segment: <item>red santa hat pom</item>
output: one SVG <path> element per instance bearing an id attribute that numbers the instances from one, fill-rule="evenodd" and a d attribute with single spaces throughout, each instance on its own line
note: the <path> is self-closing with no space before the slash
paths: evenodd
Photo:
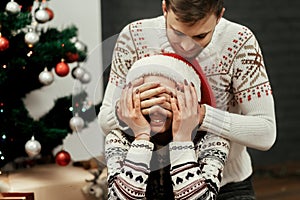
<path id="1" fill-rule="evenodd" d="M 185 79 L 189 82 L 193 83 L 196 89 L 198 100 L 201 104 L 207 104 L 215 107 L 215 100 L 211 89 L 205 76 L 198 63 L 192 63 L 186 60 L 177 54 L 171 53 L 164 54 L 154 55 L 142 58 L 135 62 L 132 66 L 128 72 L 126 79 L 126 84 L 140 77 L 147 75 L 161 75 L 177 82 L 183 83 Z"/>

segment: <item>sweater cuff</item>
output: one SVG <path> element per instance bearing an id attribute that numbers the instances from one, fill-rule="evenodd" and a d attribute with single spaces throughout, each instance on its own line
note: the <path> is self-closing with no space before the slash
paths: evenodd
<path id="1" fill-rule="evenodd" d="M 185 164 L 191 162 L 197 162 L 197 160 L 194 148 L 194 143 L 192 142 L 171 142 L 169 146 L 170 153 L 170 157 L 171 167 L 176 166 L 181 164 Z"/>
<path id="2" fill-rule="evenodd" d="M 135 140 L 131 143 L 131 147 L 128 152 L 127 156 L 127 160 L 133 161 L 136 163 L 143 163 L 147 165 L 149 168 L 149 164 L 152 156 L 152 152 L 154 147 L 153 143 L 150 142 L 145 140 Z"/>
<path id="3" fill-rule="evenodd" d="M 225 136 L 229 134 L 230 126 L 230 117 L 228 112 L 217 109 L 212 107 L 208 105 L 205 105 L 206 111 L 204 119 L 200 127 L 199 126 L 199 130 L 204 131 L 205 131 L 221 136 Z"/>

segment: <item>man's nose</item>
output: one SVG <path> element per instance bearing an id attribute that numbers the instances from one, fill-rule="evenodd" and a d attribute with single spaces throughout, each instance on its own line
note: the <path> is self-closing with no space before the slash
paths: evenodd
<path id="1" fill-rule="evenodd" d="M 181 48 L 185 51 L 187 51 L 192 50 L 195 46 L 196 45 L 193 39 L 187 36 L 186 35 L 183 39 L 182 37 L 182 40 L 180 44 Z"/>

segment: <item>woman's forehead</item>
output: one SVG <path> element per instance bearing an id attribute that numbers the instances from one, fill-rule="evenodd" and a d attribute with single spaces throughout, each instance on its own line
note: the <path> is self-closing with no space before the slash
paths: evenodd
<path id="1" fill-rule="evenodd" d="M 144 76 L 144 81 L 145 83 L 152 82 L 158 82 L 162 85 L 165 85 L 170 87 L 175 88 L 175 81 L 171 79 L 168 77 L 161 75 L 148 75 Z"/>

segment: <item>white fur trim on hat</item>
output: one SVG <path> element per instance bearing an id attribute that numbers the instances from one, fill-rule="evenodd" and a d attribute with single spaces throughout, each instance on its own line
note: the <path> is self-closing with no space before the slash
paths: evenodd
<path id="1" fill-rule="evenodd" d="M 142 58 L 134 63 L 131 67 L 126 77 L 126 84 L 136 79 L 146 75 L 162 75 L 175 81 L 179 83 L 183 83 L 185 78 L 189 82 L 193 83 L 196 89 L 198 100 L 199 102 L 201 99 L 201 82 L 199 76 L 192 66 L 186 62 L 178 58 L 166 55 L 155 55 L 151 56 Z"/>

